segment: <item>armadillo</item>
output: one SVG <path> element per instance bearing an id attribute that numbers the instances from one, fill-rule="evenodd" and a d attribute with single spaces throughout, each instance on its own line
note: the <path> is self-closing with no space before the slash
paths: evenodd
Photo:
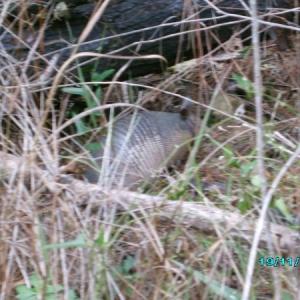
<path id="1" fill-rule="evenodd" d="M 102 136 L 100 139 L 103 148 L 92 151 L 91 155 L 96 163 L 86 169 L 85 175 L 89 182 L 94 183 L 102 184 L 103 187 L 113 187 L 124 188 L 134 190 L 143 183 L 153 183 L 162 167 L 166 167 L 183 158 L 187 153 L 189 147 L 189 143 L 195 135 L 196 130 L 196 117 L 192 114 L 186 114 L 185 110 L 181 113 L 175 113 L 152 111 L 140 111 L 126 116 L 115 122 L 112 127 L 111 135 Z M 101 166 L 100 176 L 99 174 L 100 166 Z"/>

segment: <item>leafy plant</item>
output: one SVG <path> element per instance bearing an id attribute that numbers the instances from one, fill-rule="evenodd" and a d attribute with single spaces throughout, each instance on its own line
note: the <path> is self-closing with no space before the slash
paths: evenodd
<path id="1" fill-rule="evenodd" d="M 252 98 L 254 94 L 254 90 L 253 83 L 248 79 L 244 77 L 234 73 L 233 72 L 232 77 L 236 82 L 237 83 L 239 88 L 243 90 L 246 94 L 246 96 L 248 99 Z"/>
<path id="2" fill-rule="evenodd" d="M 101 82 L 105 80 L 113 74 L 115 70 L 110 69 L 101 73 L 93 72 L 91 76 L 93 83 L 92 87 L 84 83 L 81 87 L 68 87 L 62 88 L 62 91 L 73 95 L 82 96 L 86 103 L 86 109 L 93 109 L 101 104 L 102 92 L 102 87 L 96 82 Z M 80 119 L 75 121 L 76 130 L 78 134 L 82 134 L 90 130 L 90 127 L 84 122 Z M 90 114 L 90 120 L 93 128 L 97 128 L 97 120 L 96 118 L 102 115 L 102 112 L 97 111 Z M 75 108 L 70 111 L 72 117 L 76 116 L 78 112 L 77 112 Z M 94 100 L 97 99 L 97 101 Z"/>
<path id="3" fill-rule="evenodd" d="M 31 287 L 27 287 L 26 285 L 21 285 L 16 287 L 16 291 L 17 295 L 16 298 L 20 300 L 32 300 L 39 299 L 40 295 L 45 291 L 45 300 L 56 300 L 57 298 L 57 293 L 62 292 L 64 291 L 64 287 L 58 284 L 55 288 L 52 284 L 51 286 L 51 281 L 49 277 L 46 281 L 44 281 L 39 279 L 37 275 L 38 274 L 34 274 L 30 277 L 30 281 Z M 70 290 L 68 293 L 68 299 L 70 300 L 74 300 L 78 299 L 76 295 L 74 290 Z M 46 288 L 45 286 L 46 283 Z"/>
<path id="4" fill-rule="evenodd" d="M 45 300 L 57 300 L 57 293 L 60 293 L 64 291 L 64 287 L 60 285 L 54 287 L 51 283 L 50 277 L 45 280 L 40 280 L 35 272 L 30 278 L 30 287 L 25 285 L 21 285 L 16 287 L 17 299 L 22 300 L 32 300 L 39 299 L 40 295 L 45 292 Z M 44 250 L 57 249 L 65 248 L 82 247 L 86 246 L 86 242 L 83 235 L 79 235 L 76 239 L 62 243 L 52 244 L 42 246 Z M 68 293 L 68 300 L 75 300 L 79 298 L 77 298 L 74 290 L 70 290 Z"/>

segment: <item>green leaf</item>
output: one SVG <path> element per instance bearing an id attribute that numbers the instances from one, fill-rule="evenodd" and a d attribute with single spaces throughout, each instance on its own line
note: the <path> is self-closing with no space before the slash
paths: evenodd
<path id="1" fill-rule="evenodd" d="M 57 299 L 56 295 L 51 293 L 50 295 L 48 294 L 46 294 L 45 300 L 57 300 Z"/>
<path id="2" fill-rule="evenodd" d="M 20 285 L 16 287 L 16 291 L 19 293 L 23 293 L 28 291 L 29 289 L 30 291 L 32 290 L 26 287 L 28 286 L 24 285 Z"/>
<path id="3" fill-rule="evenodd" d="M 109 69 L 100 73 L 94 72 L 91 77 L 93 82 L 95 81 L 96 82 L 100 82 L 104 81 L 104 80 L 112 75 L 115 71 L 114 69 Z M 97 85 L 96 83 L 95 85 Z"/>
<path id="4" fill-rule="evenodd" d="M 240 166 L 241 173 L 241 176 L 245 178 L 248 177 L 257 164 L 257 161 L 249 161 L 251 162 L 244 163 L 243 162 Z"/>
<path id="5" fill-rule="evenodd" d="M 249 192 L 243 192 L 242 195 L 242 200 L 238 202 L 238 209 L 243 213 L 247 212 L 250 208 L 251 209 L 253 201 L 253 195 L 248 193 Z"/>
<path id="6" fill-rule="evenodd" d="M 101 147 L 101 143 L 97 142 L 98 143 L 94 142 L 96 143 L 89 143 L 87 146 L 87 150 L 91 151 L 100 149 Z"/>
<path id="7" fill-rule="evenodd" d="M 78 299 L 74 290 L 70 290 L 68 293 L 68 299 L 71 300 L 77 300 Z"/>
<path id="8" fill-rule="evenodd" d="M 87 102 L 87 109 L 92 109 L 98 107 L 98 104 L 96 102 L 92 101 L 91 100 L 88 104 Z M 94 111 L 94 112 L 89 115 L 91 116 L 99 116 L 103 115 L 103 111 L 102 113 L 99 109 L 98 111 Z"/>
<path id="9" fill-rule="evenodd" d="M 63 243 L 54 244 L 46 245 L 42 248 L 49 250 L 47 249 L 56 249 L 69 248 L 73 248 L 77 247 L 82 248 L 86 246 L 86 242 L 83 235 L 79 234 L 77 238 L 74 240 Z"/>
<path id="10" fill-rule="evenodd" d="M 241 52 L 238 57 L 238 59 L 243 59 L 247 57 L 251 52 L 251 48 L 250 46 L 246 46 Z"/>
<path id="11" fill-rule="evenodd" d="M 284 216 L 288 221 L 292 223 L 293 222 L 293 218 L 289 211 L 287 206 L 286 205 L 285 201 L 282 199 L 278 199 L 276 200 L 275 201 L 275 207 L 277 207 L 277 208 Z"/>
<path id="12" fill-rule="evenodd" d="M 130 256 L 128 257 L 124 260 L 123 265 L 125 272 L 127 272 L 127 273 L 134 267 L 135 261 L 134 257 Z"/>
<path id="13" fill-rule="evenodd" d="M 32 289 L 27 288 L 27 286 L 23 285 L 22 286 L 18 286 L 15 288 L 17 293 L 17 294 L 16 298 L 22 300 L 32 300 L 36 299 L 36 292 Z"/>
<path id="14" fill-rule="evenodd" d="M 100 87 L 98 87 L 95 92 L 96 98 L 98 99 L 102 99 L 102 88 Z"/>
<path id="15" fill-rule="evenodd" d="M 240 88 L 246 92 L 248 98 L 250 98 L 253 94 L 254 93 L 253 84 L 250 80 L 244 77 L 234 73 L 232 75 L 233 78 L 237 83 L 239 87 Z"/>
<path id="16" fill-rule="evenodd" d="M 233 148 L 229 146 L 225 146 L 222 148 L 226 161 L 230 161 L 234 155 L 234 153 L 232 149 Z"/>
<path id="17" fill-rule="evenodd" d="M 212 279 L 211 280 L 211 276 L 208 276 L 201 273 L 181 263 L 174 260 L 173 259 L 173 263 L 174 263 L 184 270 L 191 273 L 195 278 L 201 281 L 206 284 L 208 284 L 208 288 L 214 293 L 217 295 L 221 296 L 225 299 L 231 300 L 235 300 L 242 299 L 242 296 L 240 292 L 236 290 L 226 286 L 224 286 L 224 284 Z"/>
<path id="18" fill-rule="evenodd" d="M 106 246 L 104 234 L 104 231 L 100 229 L 100 231 L 96 241 L 97 246 L 103 248 L 101 247 L 105 247 Z"/>
<path id="19" fill-rule="evenodd" d="M 81 87 L 80 88 L 76 87 L 64 87 L 66 88 L 62 88 L 62 91 L 66 93 L 72 94 L 73 95 L 77 95 L 81 96 L 86 97 L 87 93 L 87 90 L 85 88 Z"/>
<path id="20" fill-rule="evenodd" d="M 260 188 L 262 183 L 261 181 L 261 177 L 259 175 L 255 175 L 251 177 L 251 184 L 255 187 Z"/>
<path id="21" fill-rule="evenodd" d="M 52 294 L 63 291 L 64 289 L 64 287 L 60 285 L 58 285 L 55 287 L 51 285 L 48 285 L 46 289 L 46 293 L 48 294 Z"/>
<path id="22" fill-rule="evenodd" d="M 90 129 L 90 128 L 84 124 L 83 120 L 81 119 L 77 119 L 75 122 L 75 126 L 78 134 L 83 134 L 91 130 Z M 72 115 L 73 117 L 77 115 L 76 114 L 72 112 Z"/>
<path id="23" fill-rule="evenodd" d="M 295 299 L 294 296 L 287 292 L 288 291 L 282 290 L 281 293 L 281 299 L 287 300 L 291 300 Z"/>
<path id="24" fill-rule="evenodd" d="M 233 73 L 232 76 L 233 78 L 237 83 L 240 88 L 246 91 L 249 91 L 252 87 L 253 86 L 251 81 L 245 77 L 241 76 L 237 74 Z"/>
<path id="25" fill-rule="evenodd" d="M 30 278 L 30 282 L 34 288 L 38 291 L 42 289 L 44 285 L 43 281 L 39 279 L 36 273 L 34 273 Z"/>

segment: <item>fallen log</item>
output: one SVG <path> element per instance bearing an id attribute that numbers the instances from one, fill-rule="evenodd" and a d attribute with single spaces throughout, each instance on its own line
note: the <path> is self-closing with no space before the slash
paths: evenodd
<path id="1" fill-rule="evenodd" d="M 58 67 L 76 52 L 93 52 L 118 56 L 138 56 L 152 54 L 159 54 L 165 57 L 169 65 L 200 54 L 195 53 L 196 45 L 205 45 L 209 49 L 221 41 L 225 41 L 239 28 L 245 29 L 250 23 L 249 11 L 237 0 L 218 1 L 217 5 L 209 1 L 201 0 L 194 1 L 190 6 L 186 5 L 186 1 L 180 0 L 171 1 L 167 0 L 146 1 L 134 0 L 115 0 L 109 2 L 104 12 L 89 29 L 85 38 L 79 40 L 88 23 L 100 9 L 95 3 L 82 3 L 86 1 L 67 1 L 68 5 L 73 2 L 73 6 L 66 9 L 63 13 L 58 12 L 57 5 L 48 0 L 48 7 L 38 9 L 38 5 L 28 5 L 28 15 L 48 14 L 48 20 L 35 18 L 30 27 L 21 32 L 16 29 L 16 35 L 12 34 L 14 28 L 1 27 L 1 39 L 4 49 L 15 58 L 25 60 L 33 49 L 30 59 L 38 61 L 41 66 L 47 65 L 55 54 L 59 54 Z M 130 63 L 125 74 L 134 77 L 150 73 L 162 71 L 165 67 L 158 59 L 140 59 Z M 102 57 L 97 64 L 97 71 L 102 72 L 108 69 L 119 69 L 126 63 L 122 59 Z M 73 65 L 73 73 L 79 63 L 86 65 L 85 71 L 93 69 L 95 60 L 87 57 L 76 60 Z M 271 12 L 270 1 L 259 0 L 258 5 L 260 12 L 270 16 Z M 272 10 L 292 8 L 292 1 L 278 0 Z M 10 18 L 24 18 L 25 13 L 23 8 L 21 16 L 19 9 L 15 8 L 9 14 Z M 35 45 L 38 38 L 40 45 Z M 40 26 L 43 21 L 45 26 Z M 283 15 L 277 15 L 279 19 Z M 201 36 L 202 42 L 198 41 Z"/>
<path id="2" fill-rule="evenodd" d="M 68 176 L 60 176 L 56 178 L 48 172 L 39 168 L 28 160 L 0 151 L 0 173 L 6 178 L 12 178 L 12 176 L 20 176 L 20 171 L 25 181 L 27 177 L 33 178 L 32 175 L 36 177 L 36 188 L 42 184 L 51 192 L 64 199 L 63 202 L 69 201 L 78 206 L 90 204 L 94 207 L 106 206 L 104 207 L 117 206 L 120 211 L 136 213 L 140 211 L 144 216 L 151 217 L 155 211 L 155 216 L 165 221 L 174 222 L 185 228 L 193 228 L 201 233 L 226 239 L 230 238 L 241 241 L 250 247 L 257 225 L 257 220 L 248 218 L 237 211 L 222 210 L 214 206 L 210 206 L 200 203 L 181 201 L 171 201 L 161 196 L 152 196 L 133 192 L 112 190 L 107 192 L 102 190 L 93 184 L 86 183 Z M 272 241 L 276 248 L 286 255 L 300 255 L 300 232 L 274 223 L 269 223 L 269 229 L 264 229 L 261 236 L 259 247 L 268 249 L 268 242 Z"/>

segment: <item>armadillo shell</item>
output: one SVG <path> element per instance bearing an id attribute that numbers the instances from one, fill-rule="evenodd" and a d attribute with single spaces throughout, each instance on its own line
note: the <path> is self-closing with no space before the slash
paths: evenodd
<path id="1" fill-rule="evenodd" d="M 175 113 L 148 111 L 142 111 L 132 115 L 128 115 L 114 123 L 111 135 L 101 137 L 102 144 L 105 145 L 104 149 L 95 150 L 91 154 L 98 166 L 102 166 L 99 179 L 99 167 L 89 167 L 85 173 L 87 179 L 92 183 L 98 183 L 105 187 L 121 187 L 134 190 L 144 182 L 153 182 L 156 173 L 164 166 L 170 166 L 173 162 L 183 158 L 186 154 L 188 150 L 187 142 L 194 136 L 195 124 L 195 116 L 192 115 L 185 119 L 179 113 Z"/>

